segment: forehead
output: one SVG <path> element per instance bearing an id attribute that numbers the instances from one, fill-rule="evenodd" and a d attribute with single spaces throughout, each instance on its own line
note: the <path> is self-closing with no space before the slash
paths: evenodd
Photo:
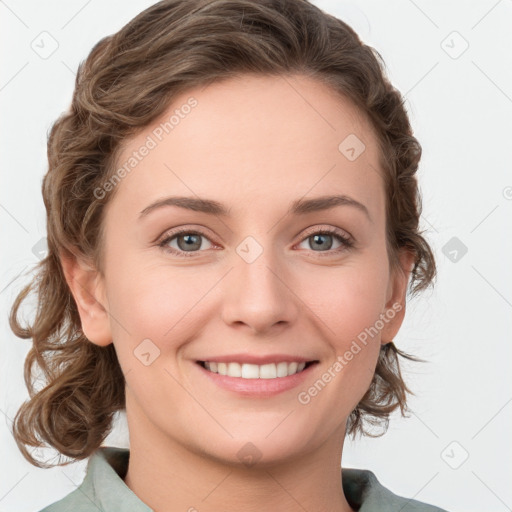
<path id="1" fill-rule="evenodd" d="M 265 202 L 266 207 L 282 204 L 286 207 L 292 201 L 305 195 L 349 194 L 377 209 L 383 204 L 382 180 L 379 169 L 377 141 L 372 126 L 350 101 L 316 80 L 300 76 L 270 76 L 244 75 L 192 89 L 174 98 L 165 113 L 134 137 L 126 141 L 117 161 L 116 169 L 125 169 L 113 202 L 129 204 L 139 213 L 150 201 L 169 195 L 186 195 L 213 198 L 247 210 L 252 203 L 257 210 Z"/>

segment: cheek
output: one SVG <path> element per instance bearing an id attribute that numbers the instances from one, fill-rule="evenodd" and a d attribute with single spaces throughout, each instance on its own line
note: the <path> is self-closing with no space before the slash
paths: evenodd
<path id="1" fill-rule="evenodd" d="M 384 309 L 388 280 L 387 263 L 368 258 L 366 263 L 362 261 L 347 263 L 347 265 L 329 269 L 325 268 L 303 273 L 301 279 L 301 289 L 300 296 L 304 298 L 307 305 L 324 323 L 331 338 L 335 340 L 341 351 L 346 344 L 376 323 Z"/>
<path id="2" fill-rule="evenodd" d="M 201 314 L 201 298 L 215 282 L 215 275 L 195 277 L 192 272 L 184 269 L 172 271 L 168 268 L 152 268 L 142 265 L 138 268 L 133 264 L 127 271 L 127 266 L 119 262 L 117 270 L 110 273 L 109 299 L 113 337 L 125 352 L 129 349 L 133 350 L 145 339 L 151 339 L 162 352 L 171 347 L 173 340 L 179 340 L 186 337 L 192 325 L 197 324 L 194 318 Z"/>
<path id="3" fill-rule="evenodd" d="M 330 391 L 320 398 L 319 404 L 325 400 L 325 406 L 348 414 L 358 403 L 368 388 L 372 380 L 381 345 L 380 324 L 379 320 L 383 311 L 388 280 L 387 260 L 369 254 L 367 258 L 355 259 L 343 266 L 329 269 L 317 269 L 313 274 L 309 273 L 307 278 L 302 278 L 302 289 L 301 296 L 307 297 L 307 303 L 314 314 L 309 318 L 319 318 L 316 324 L 322 331 L 324 337 L 330 346 L 332 354 L 320 379 L 323 383 L 329 382 Z"/>
<path id="4" fill-rule="evenodd" d="M 362 278 L 354 272 L 343 269 L 338 280 L 324 283 L 330 291 L 323 298 L 317 287 L 311 287 L 309 297 L 314 305 L 314 314 L 322 320 L 315 325 L 322 329 L 324 340 L 329 344 L 331 354 L 318 383 L 313 385 L 314 389 L 304 390 L 307 394 L 306 399 L 313 396 L 320 411 L 325 408 L 339 412 L 332 419 L 332 427 L 341 416 L 347 416 L 355 408 L 370 385 L 373 377 L 381 345 L 380 331 L 377 327 L 382 312 L 385 280 L 377 271 L 370 271 Z M 325 384 L 329 391 L 319 393 Z"/>

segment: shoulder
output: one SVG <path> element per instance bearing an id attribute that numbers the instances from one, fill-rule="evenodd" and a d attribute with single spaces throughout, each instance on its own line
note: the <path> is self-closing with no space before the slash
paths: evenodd
<path id="1" fill-rule="evenodd" d="M 448 512 L 436 506 L 412 499 L 399 496 L 381 484 L 374 473 L 368 470 L 351 468 L 342 468 L 342 483 L 344 493 L 351 507 L 360 512 Z"/>
<path id="2" fill-rule="evenodd" d="M 40 512 L 86 512 L 97 511 L 98 509 L 95 503 L 91 501 L 81 492 L 80 488 L 77 488 L 63 498 L 39 511 Z"/>
<path id="3" fill-rule="evenodd" d="M 87 468 L 87 473 L 82 483 L 74 490 L 59 500 L 47 506 L 38 512 L 89 512 L 102 510 L 99 505 L 93 483 L 94 474 L 91 470 L 91 462 L 94 456 L 89 461 Z"/>

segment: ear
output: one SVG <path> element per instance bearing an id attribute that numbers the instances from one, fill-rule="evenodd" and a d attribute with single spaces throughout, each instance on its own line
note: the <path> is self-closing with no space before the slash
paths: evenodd
<path id="1" fill-rule="evenodd" d="M 393 269 L 387 292 L 387 299 L 385 308 L 383 312 L 384 318 L 384 326 L 381 332 L 381 344 L 383 345 L 393 340 L 396 336 L 401 326 L 405 316 L 406 306 L 406 296 L 410 275 L 414 264 L 415 254 L 409 250 L 402 248 L 399 254 L 400 267 Z"/>
<path id="2" fill-rule="evenodd" d="M 100 346 L 108 346 L 112 341 L 108 308 L 108 302 L 106 298 L 104 277 L 90 264 L 78 256 L 61 252 L 60 259 L 66 281 L 70 289 L 76 303 L 80 317 L 84 335 L 93 343 Z"/>

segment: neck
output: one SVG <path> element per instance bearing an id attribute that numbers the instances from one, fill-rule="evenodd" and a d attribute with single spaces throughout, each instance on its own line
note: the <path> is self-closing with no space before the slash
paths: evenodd
<path id="1" fill-rule="evenodd" d="M 322 445 L 286 460 L 247 467 L 238 460 L 222 460 L 179 443 L 158 429 L 138 411 L 135 422 L 127 412 L 130 437 L 130 454 L 128 470 L 124 480 L 126 485 L 146 504 L 156 512 L 168 512 L 179 510 L 190 512 L 222 510 L 226 512 L 260 512 L 264 510 L 274 510 L 282 512 L 353 512 L 343 493 L 341 480 L 342 470 L 340 466 L 344 437 L 344 430 L 335 433 Z"/>

